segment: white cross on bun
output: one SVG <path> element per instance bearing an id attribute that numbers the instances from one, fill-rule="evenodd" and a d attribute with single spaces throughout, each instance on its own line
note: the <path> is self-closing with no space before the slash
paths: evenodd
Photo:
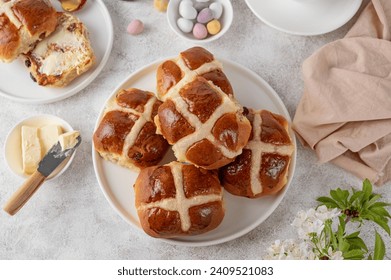
<path id="1" fill-rule="evenodd" d="M 243 113 L 243 107 L 234 99 L 231 85 L 221 69 L 221 65 L 210 52 L 200 47 L 194 47 L 181 53 L 177 59 L 164 62 L 159 67 L 157 73 L 157 79 L 158 97 L 165 102 L 159 108 L 155 121 L 158 131 L 171 145 L 178 161 L 190 163 L 205 169 L 216 169 L 233 161 L 235 157 L 241 153 L 248 140 L 251 130 L 251 125 Z"/>
<path id="2" fill-rule="evenodd" d="M 243 150 L 243 153 L 236 158 L 235 161 L 220 169 L 220 177 L 222 184 L 226 190 L 232 194 L 251 198 L 255 198 L 267 195 L 276 194 L 286 185 L 290 161 L 294 150 L 294 146 L 288 132 L 288 123 L 285 118 L 277 114 L 272 113 L 266 110 L 257 111 L 250 109 L 248 117 L 252 125 L 252 132 L 249 141 Z"/>
<path id="3" fill-rule="evenodd" d="M 186 235 L 196 235 L 210 231 L 218 226 L 223 219 L 225 212 L 223 200 L 223 190 L 220 184 L 216 171 L 209 171 L 190 165 L 184 164 L 177 162 L 172 162 L 165 165 L 146 168 L 141 171 L 134 185 L 135 197 L 135 204 L 141 225 L 144 231 L 152 237 L 169 238 Z"/>

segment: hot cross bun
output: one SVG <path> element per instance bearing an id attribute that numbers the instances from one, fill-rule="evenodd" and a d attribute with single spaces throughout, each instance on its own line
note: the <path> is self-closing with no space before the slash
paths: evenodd
<path id="1" fill-rule="evenodd" d="M 95 132 L 93 138 L 95 148 L 104 159 L 117 163 L 122 166 L 133 169 L 137 171 L 142 168 L 158 164 L 164 156 L 169 146 L 166 140 L 160 135 L 156 135 L 156 127 L 153 121 L 161 102 L 157 100 L 153 93 L 131 88 L 132 89 L 122 90 L 112 99 L 107 104 L 104 115 Z"/>
<path id="2" fill-rule="evenodd" d="M 252 124 L 252 132 L 249 141 L 243 150 L 243 153 L 236 158 L 235 161 L 220 169 L 220 177 L 222 184 L 227 191 L 235 195 L 253 198 L 277 193 L 286 185 L 290 161 L 294 150 L 294 146 L 288 132 L 288 123 L 286 119 L 280 115 L 274 114 L 266 110 L 256 111 L 250 109 L 248 117 Z"/>
<path id="3" fill-rule="evenodd" d="M 56 29 L 57 21 L 57 12 L 52 6 L 49 0 L 0 0 L 0 61 L 5 62 L 10 62 L 17 58 L 21 53 L 26 53 L 34 48 L 36 43 L 51 34 Z"/>
<path id="4" fill-rule="evenodd" d="M 172 162 L 162 166 L 149 167 L 142 170 L 137 178 L 134 186 L 135 194 L 135 203 L 141 225 L 144 231 L 148 234 L 153 237 L 169 238 L 186 235 L 195 235 L 207 232 L 217 227 L 223 219 L 225 211 L 223 201 L 223 191 L 218 178 L 216 171 L 209 171 L 177 162 Z"/>
<path id="5" fill-rule="evenodd" d="M 173 147 L 173 150 L 178 161 L 187 162 L 206 169 L 216 169 L 231 162 L 235 157 L 241 153 L 248 140 L 251 130 L 251 125 L 243 113 L 243 108 L 233 97 L 232 89 L 227 79 L 221 69 L 221 65 L 209 52 L 202 48 L 196 47 L 182 52 L 177 60 L 169 60 L 160 65 L 157 73 L 158 95 L 164 102 L 159 108 L 155 121 L 158 133 L 162 134 Z"/>

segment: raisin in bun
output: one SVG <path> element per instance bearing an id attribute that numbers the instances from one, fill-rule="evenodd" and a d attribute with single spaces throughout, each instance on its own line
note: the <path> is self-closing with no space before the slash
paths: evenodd
<path id="1" fill-rule="evenodd" d="M 101 119 L 98 127 L 94 133 L 93 138 L 94 146 L 97 152 L 105 159 L 116 163 L 120 165 L 137 171 L 142 168 L 158 164 L 165 154 L 169 147 L 167 141 L 160 135 L 156 135 L 156 128 L 153 119 L 161 102 L 157 100 L 153 93 L 131 88 L 132 89 L 122 90 L 112 99 L 107 104 L 103 118 Z"/>
<path id="2" fill-rule="evenodd" d="M 294 146 L 288 132 L 288 123 L 286 119 L 280 115 L 274 114 L 266 110 L 256 111 L 250 109 L 248 117 L 252 124 L 252 131 L 249 142 L 243 150 L 243 153 L 236 158 L 235 161 L 220 169 L 220 177 L 222 184 L 226 190 L 232 194 L 245 197 L 254 198 L 278 193 L 286 184 L 291 158 L 294 150 Z"/>
<path id="3" fill-rule="evenodd" d="M 34 48 L 36 43 L 50 35 L 56 28 L 57 22 L 56 11 L 49 0 L 12 0 L 8 1 L 0 0 L 0 61 L 5 62 L 10 62 L 17 58 L 20 54 L 28 52 Z"/>
<path id="4" fill-rule="evenodd" d="M 223 219 L 225 211 L 223 201 L 223 191 L 218 178 L 216 171 L 209 171 L 177 162 L 172 162 L 162 166 L 149 167 L 142 170 L 137 178 L 134 186 L 135 196 L 135 203 L 140 222 L 143 229 L 147 234 L 153 237 L 169 238 L 186 235 L 196 235 L 207 232 L 217 227 Z"/>
<path id="5" fill-rule="evenodd" d="M 233 161 L 235 157 L 241 153 L 248 140 L 251 130 L 251 125 L 243 113 L 243 107 L 234 99 L 232 89 L 227 79 L 221 70 L 221 64 L 215 59 L 213 55 L 203 48 L 198 47 L 183 51 L 177 59 L 164 62 L 159 68 L 157 73 L 158 95 L 164 102 L 159 108 L 155 121 L 158 131 L 173 147 L 174 154 L 179 162 L 186 162 L 207 169 L 216 169 Z"/>

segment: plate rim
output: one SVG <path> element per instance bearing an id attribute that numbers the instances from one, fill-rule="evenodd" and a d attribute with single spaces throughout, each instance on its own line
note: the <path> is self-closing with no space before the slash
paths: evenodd
<path id="1" fill-rule="evenodd" d="M 103 56 L 100 62 L 90 74 L 86 80 L 74 88 L 58 96 L 53 96 L 53 98 L 27 99 L 27 98 L 14 96 L 4 91 L 0 90 L 0 96 L 1 96 L 9 100 L 24 104 L 30 104 L 34 105 L 43 104 L 47 104 L 57 102 L 63 100 L 72 96 L 78 93 L 84 89 L 93 82 L 102 71 L 107 63 L 111 53 L 113 45 L 114 33 L 114 29 L 112 19 L 110 14 L 106 6 L 102 0 L 96 0 L 91 2 L 101 6 L 100 8 L 104 15 L 105 22 L 107 23 L 108 33 L 109 40 Z"/>
<path id="2" fill-rule="evenodd" d="M 279 31 L 289 34 L 297 35 L 302 36 L 314 36 L 321 35 L 334 31 L 339 28 L 346 24 L 349 20 L 351 20 L 360 8 L 362 4 L 363 0 L 351 0 L 353 1 L 357 1 L 356 5 L 347 18 L 343 21 L 339 23 L 334 25 L 330 28 L 326 30 L 319 32 L 294 31 L 284 28 L 280 26 L 276 25 L 263 17 L 256 11 L 250 2 L 254 1 L 252 0 L 245 0 L 245 2 L 251 11 L 256 17 L 269 26 Z"/>
<path id="3" fill-rule="evenodd" d="M 267 219 L 268 219 L 281 203 L 285 196 L 292 182 L 295 173 L 297 158 L 297 148 L 296 137 L 290 125 L 289 130 L 292 141 L 294 145 L 294 151 L 292 155 L 289 170 L 290 177 L 288 177 L 288 181 L 284 189 L 277 194 L 278 198 L 277 199 L 263 217 L 250 225 L 235 233 L 222 238 L 215 239 L 196 242 L 194 241 L 185 241 L 175 238 L 159 238 L 159 240 L 172 245 L 178 245 L 186 247 L 202 247 L 216 245 L 231 241 L 247 234 L 263 223 Z M 100 188 L 111 208 L 128 224 L 142 233 L 144 233 L 139 223 L 135 224 L 130 221 L 122 207 L 118 207 L 111 198 L 111 194 L 107 191 L 102 182 L 97 159 L 101 158 L 96 150 L 95 150 L 93 141 L 91 141 L 92 157 L 94 172 Z M 224 65 L 230 64 L 234 67 L 238 68 L 253 79 L 261 83 L 277 99 L 275 99 L 283 111 L 289 123 L 292 122 L 289 112 L 281 99 L 275 90 L 260 76 L 250 69 L 234 61 L 216 56 L 217 61 L 218 60 Z M 173 59 L 176 57 L 171 56 L 164 58 L 158 59 L 142 67 L 131 73 L 124 79 L 119 84 L 106 99 L 99 113 L 94 126 L 94 130 L 95 132 L 105 111 L 107 102 L 131 79 L 135 77 L 149 68 L 159 64 L 166 60 Z M 149 237 L 146 233 L 145 237 Z"/>

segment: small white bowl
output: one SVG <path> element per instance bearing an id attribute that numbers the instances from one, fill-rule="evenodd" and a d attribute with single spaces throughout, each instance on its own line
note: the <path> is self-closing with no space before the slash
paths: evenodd
<path id="1" fill-rule="evenodd" d="M 69 131 L 73 131 L 71 125 L 62 119 L 56 116 L 45 114 L 30 117 L 23 120 L 16 124 L 11 130 L 7 136 L 5 143 L 4 149 L 5 159 L 8 166 L 11 171 L 15 174 L 23 178 L 27 178 L 30 176 L 23 173 L 22 164 L 21 135 L 21 127 L 24 125 L 41 127 L 42 126 L 51 124 L 60 125 L 62 128 L 64 133 Z M 54 170 L 53 172 L 47 179 L 52 179 L 56 178 L 62 174 L 70 165 L 75 155 L 75 152 L 71 157 L 67 159 Z"/>
<path id="2" fill-rule="evenodd" d="M 219 20 L 221 24 L 221 29 L 219 33 L 215 35 L 209 35 L 204 39 L 197 39 L 194 37 L 192 32 L 188 33 L 182 32 L 177 25 L 177 21 L 180 17 L 179 12 L 179 5 L 182 0 L 170 0 L 167 10 L 167 17 L 169 25 L 176 34 L 182 38 L 194 43 L 207 43 L 216 40 L 225 34 L 230 27 L 232 23 L 233 19 L 233 10 L 232 5 L 230 0 L 215 0 L 210 2 L 218 2 L 222 4 L 223 8 L 223 13 Z"/>

